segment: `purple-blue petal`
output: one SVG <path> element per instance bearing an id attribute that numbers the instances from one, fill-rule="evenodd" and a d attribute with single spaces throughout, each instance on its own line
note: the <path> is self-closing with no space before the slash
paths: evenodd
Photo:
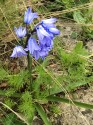
<path id="1" fill-rule="evenodd" d="M 49 31 L 55 35 L 59 35 L 60 33 L 60 31 L 56 28 L 50 28 Z"/>
<path id="2" fill-rule="evenodd" d="M 18 46 L 16 46 L 13 51 L 13 52 L 10 57 L 14 57 L 12 58 L 16 57 L 27 56 L 27 54 L 23 48 L 24 47 Z"/>
<path id="3" fill-rule="evenodd" d="M 32 56 L 37 60 L 40 58 L 40 54 L 39 51 L 34 51 Z"/>
<path id="4" fill-rule="evenodd" d="M 47 32 L 45 28 L 44 30 L 44 26 L 43 28 L 40 24 L 37 30 L 39 30 L 40 33 L 45 36 L 50 36 L 48 32 Z"/>
<path id="5" fill-rule="evenodd" d="M 53 37 L 53 34 L 48 31 L 50 30 L 48 30 L 41 25 L 40 25 L 36 28 L 37 32 L 37 33 L 39 40 L 40 43 L 44 44 L 43 38 L 44 39 L 46 37 L 50 39 L 51 38 Z"/>
<path id="6" fill-rule="evenodd" d="M 30 54 L 33 54 L 35 50 L 36 51 L 40 50 L 40 48 L 37 43 L 35 39 L 30 37 L 28 41 L 28 43 L 27 47 L 30 52 Z"/>
<path id="7" fill-rule="evenodd" d="M 38 28 L 37 29 L 37 33 L 39 41 L 42 41 L 44 37 L 44 35 L 40 32 Z"/>
<path id="8" fill-rule="evenodd" d="M 45 45 L 46 44 L 50 44 L 51 39 L 52 41 L 51 37 L 48 37 L 44 36 L 44 37 L 40 42 L 40 44 Z"/>
<path id="9" fill-rule="evenodd" d="M 51 23 L 49 24 L 54 23 L 58 20 L 55 18 L 52 18 L 48 19 L 42 20 L 42 23 Z"/>

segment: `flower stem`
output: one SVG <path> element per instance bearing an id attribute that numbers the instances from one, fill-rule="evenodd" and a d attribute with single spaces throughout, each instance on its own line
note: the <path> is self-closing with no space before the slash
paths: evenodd
<path id="1" fill-rule="evenodd" d="M 28 56 L 27 54 L 28 62 L 28 69 L 29 73 L 30 85 L 30 91 L 32 91 L 32 57 L 29 52 L 28 50 Z M 27 37 L 26 41 L 25 46 L 26 47 L 29 39 L 31 35 L 31 34 L 28 33 L 28 25 L 26 25 L 27 33 Z"/>
<path id="2" fill-rule="evenodd" d="M 32 58 L 29 52 L 28 53 L 28 68 L 29 72 L 30 84 L 30 91 L 32 91 Z"/>

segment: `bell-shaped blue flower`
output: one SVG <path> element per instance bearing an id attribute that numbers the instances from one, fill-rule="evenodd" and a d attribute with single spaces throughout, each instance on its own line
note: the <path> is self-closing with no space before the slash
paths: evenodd
<path id="1" fill-rule="evenodd" d="M 36 29 L 38 38 L 40 43 L 43 44 L 45 44 L 45 39 L 44 41 L 45 37 L 48 41 L 48 39 L 53 39 L 53 37 L 54 37 L 52 33 L 50 33 L 41 25 L 39 25 Z M 47 41 L 46 40 L 46 42 L 47 42 Z"/>
<path id="2" fill-rule="evenodd" d="M 54 35 L 59 35 L 60 33 L 60 32 L 56 27 L 54 24 L 55 23 L 57 19 L 55 18 L 51 18 L 49 19 L 43 20 L 42 19 L 41 24 L 47 31 L 48 32 Z"/>
<path id="3" fill-rule="evenodd" d="M 38 14 L 35 12 L 34 14 L 32 11 L 30 7 L 29 7 L 25 13 L 24 18 L 24 22 L 27 24 L 31 24 L 34 19 L 37 18 L 38 18 Z"/>
<path id="4" fill-rule="evenodd" d="M 40 50 L 40 48 L 35 39 L 36 38 L 32 38 L 30 37 L 28 41 L 28 44 L 26 50 L 30 52 L 30 54 L 34 55 L 33 54 L 35 50 L 36 51 Z"/>
<path id="5" fill-rule="evenodd" d="M 54 23 L 58 20 L 55 18 L 49 18 L 51 19 L 46 19 L 41 21 L 40 23 L 43 27 L 48 28 L 52 27 L 56 27 Z"/>
<path id="6" fill-rule="evenodd" d="M 41 51 L 40 49 L 39 54 L 39 56 L 44 60 L 47 55 L 48 57 L 49 49 L 46 45 L 44 45 L 40 44 Z"/>
<path id="7" fill-rule="evenodd" d="M 40 41 L 43 40 L 44 36 L 49 37 L 50 37 L 50 34 L 46 31 L 42 25 L 40 25 L 35 29 L 37 30 L 37 34 Z"/>
<path id="8" fill-rule="evenodd" d="M 57 19 L 55 18 L 51 18 L 49 19 L 43 20 L 38 24 L 37 24 L 35 28 L 36 28 L 37 33 L 39 40 L 40 43 L 44 45 L 45 44 L 49 41 L 50 41 L 54 39 L 55 35 L 59 35 L 60 33 L 60 32 L 56 27 L 54 24 L 55 23 Z M 49 43 L 50 43 L 51 42 L 49 42 Z"/>
<path id="9" fill-rule="evenodd" d="M 40 58 L 44 60 L 46 56 L 47 56 L 49 51 L 48 51 L 46 47 L 45 48 L 42 46 L 40 46 L 40 50 L 34 51 L 32 56 L 37 60 Z"/>
<path id="10" fill-rule="evenodd" d="M 35 51 L 34 50 L 33 57 L 37 60 L 40 58 L 44 60 L 46 56 L 47 56 L 49 51 L 45 48 L 45 50 L 42 46 L 40 49 L 41 50 Z"/>
<path id="11" fill-rule="evenodd" d="M 52 39 L 49 37 L 44 37 L 42 41 L 40 41 L 40 43 L 41 45 L 46 47 L 49 51 L 50 50 L 53 48 L 53 39 Z"/>
<path id="12" fill-rule="evenodd" d="M 27 56 L 27 54 L 23 48 L 22 46 L 16 46 L 13 51 L 13 52 L 10 57 L 14 57 L 12 58 L 16 57 Z"/>
<path id="13" fill-rule="evenodd" d="M 45 38 L 44 40 L 45 42 L 44 46 L 46 47 L 49 52 L 53 47 L 53 40 L 48 38 L 49 39 Z"/>
<path id="14" fill-rule="evenodd" d="M 40 44 L 39 47 L 41 49 L 33 52 L 33 57 L 37 60 L 40 58 L 44 60 L 47 55 L 48 57 L 48 54 L 50 50 L 49 46 Z"/>
<path id="15" fill-rule="evenodd" d="M 28 41 L 28 44 L 26 49 L 25 50 L 30 52 L 31 55 L 37 60 L 38 60 L 40 56 L 39 55 L 40 48 L 35 39 L 35 38 L 30 37 Z"/>
<path id="16" fill-rule="evenodd" d="M 16 34 L 18 38 L 23 38 L 26 34 L 26 28 L 23 28 L 21 25 L 17 30 L 16 26 L 14 29 Z"/>
<path id="17" fill-rule="evenodd" d="M 39 54 L 39 56 L 40 56 L 43 61 L 47 55 L 48 57 L 48 51 L 41 50 Z"/>

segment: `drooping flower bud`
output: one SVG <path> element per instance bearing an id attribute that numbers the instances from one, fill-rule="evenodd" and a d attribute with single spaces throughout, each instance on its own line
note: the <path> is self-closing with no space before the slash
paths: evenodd
<path id="1" fill-rule="evenodd" d="M 16 34 L 18 38 L 23 38 L 26 34 L 26 28 L 23 28 L 21 25 L 17 30 L 16 26 L 14 29 Z"/>
<path id="2" fill-rule="evenodd" d="M 37 18 L 38 18 L 38 14 L 35 12 L 34 14 L 32 11 L 30 7 L 26 10 L 28 11 L 25 11 L 24 20 L 25 23 L 27 24 L 31 24 L 34 19 Z"/>

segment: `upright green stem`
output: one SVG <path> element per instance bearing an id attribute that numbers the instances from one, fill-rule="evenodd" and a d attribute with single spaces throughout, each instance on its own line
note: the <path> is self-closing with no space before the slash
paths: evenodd
<path id="1" fill-rule="evenodd" d="M 29 72 L 30 84 L 30 91 L 32 91 L 32 58 L 29 52 L 28 53 L 28 57 L 27 55 L 28 59 L 28 68 Z"/>
<path id="2" fill-rule="evenodd" d="M 29 73 L 30 85 L 30 91 L 32 91 L 32 57 L 29 52 L 28 50 L 28 57 L 27 55 L 28 61 L 28 67 Z M 31 35 L 30 33 L 29 35 L 28 29 L 28 25 L 26 24 L 27 33 L 27 37 L 26 41 L 25 46 L 26 47 L 29 39 Z"/>

